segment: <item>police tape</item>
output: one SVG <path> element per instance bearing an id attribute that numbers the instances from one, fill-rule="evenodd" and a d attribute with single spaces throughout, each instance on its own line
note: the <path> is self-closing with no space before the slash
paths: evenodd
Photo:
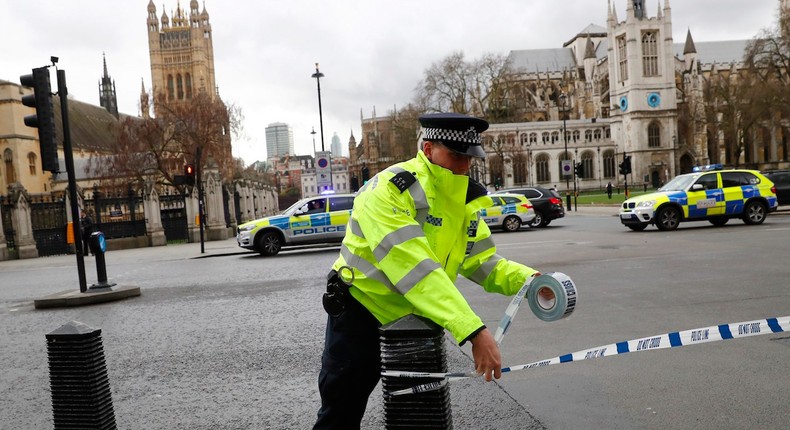
<path id="1" fill-rule="evenodd" d="M 764 319 L 712 326 L 634 339 L 600 346 L 526 364 L 501 368 L 502 373 L 539 368 L 554 365 L 620 355 L 628 353 L 680 347 L 740 338 L 790 331 L 790 316 Z M 384 371 L 381 376 L 409 378 L 434 378 L 443 380 L 387 393 L 391 396 L 418 393 L 439 389 L 449 381 L 476 377 L 481 375 L 473 372 L 453 372 L 447 373 Z"/>
<path id="2" fill-rule="evenodd" d="M 513 298 L 507 308 L 495 332 L 494 336 L 496 343 L 500 344 L 502 340 L 520 307 L 524 297 L 526 296 L 530 308 L 535 316 L 544 321 L 554 321 L 568 316 L 575 310 L 577 295 L 576 286 L 568 276 L 560 272 L 551 272 L 537 276 L 529 278 Z M 550 291 L 552 295 L 547 295 L 544 290 Z M 554 298 L 546 300 L 546 296 Z"/>

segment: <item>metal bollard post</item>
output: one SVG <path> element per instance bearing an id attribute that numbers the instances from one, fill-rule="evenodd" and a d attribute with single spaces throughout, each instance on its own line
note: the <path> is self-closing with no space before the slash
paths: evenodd
<path id="1" fill-rule="evenodd" d="M 92 233 L 89 240 L 89 245 L 95 257 L 97 272 L 97 283 L 90 286 L 90 290 L 101 289 L 107 289 L 117 285 L 114 283 L 108 283 L 107 280 L 106 264 L 105 259 L 106 245 L 106 241 L 103 233 L 99 231 Z"/>
<path id="2" fill-rule="evenodd" d="M 379 328 L 380 336 L 382 370 L 396 370 L 430 372 L 447 372 L 447 367 L 444 340 L 444 330 L 432 321 L 412 314 Z M 385 429 L 452 429 L 452 422 L 449 387 L 447 384 L 439 390 L 399 396 L 387 396 L 388 392 L 404 389 L 431 382 L 436 382 L 436 379 L 383 377 Z"/>
<path id="3" fill-rule="evenodd" d="M 49 360 L 52 403 L 55 429 L 116 429 L 116 424 L 101 337 L 101 329 L 92 328 L 80 322 L 72 321 L 46 335 Z"/>

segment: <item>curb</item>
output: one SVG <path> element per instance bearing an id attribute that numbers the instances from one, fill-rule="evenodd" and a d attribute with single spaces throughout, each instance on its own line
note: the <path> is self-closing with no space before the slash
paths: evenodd
<path id="1" fill-rule="evenodd" d="M 71 290 L 52 294 L 39 299 L 34 299 L 34 305 L 35 309 L 43 309 L 82 306 L 126 299 L 126 298 L 140 296 L 140 288 L 135 286 L 122 286 L 115 288 L 107 288 L 92 290 L 83 293 L 78 290 Z"/>

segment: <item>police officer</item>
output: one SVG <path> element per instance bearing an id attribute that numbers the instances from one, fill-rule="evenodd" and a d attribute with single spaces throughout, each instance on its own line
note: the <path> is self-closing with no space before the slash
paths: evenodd
<path id="1" fill-rule="evenodd" d="M 80 222 L 83 245 L 83 255 L 93 255 L 89 245 L 90 241 L 91 234 L 93 233 L 94 226 L 92 218 L 84 210 L 80 210 Z"/>
<path id="2" fill-rule="evenodd" d="M 467 176 L 473 157 L 484 158 L 481 133 L 489 127 L 485 120 L 453 113 L 421 115 L 422 137 L 421 148 L 415 158 L 395 165 L 377 174 L 360 190 L 355 200 L 348 228 L 338 257 L 329 276 L 328 291 L 324 298 L 325 308 L 329 314 L 321 369 L 318 382 L 322 403 L 314 429 L 348 429 L 359 428 L 368 398 L 380 378 L 378 327 L 410 314 L 426 317 L 448 330 L 459 344 L 471 341 L 475 370 L 488 381 L 501 376 L 501 356 L 493 336 L 453 283 L 459 274 L 477 283 L 487 290 L 507 295 L 515 295 L 529 277 L 539 274 L 535 269 L 505 259 L 498 255 L 488 227 L 480 219 L 478 210 L 494 205 L 485 188 Z M 338 279 L 337 271 L 351 286 L 346 288 Z"/>

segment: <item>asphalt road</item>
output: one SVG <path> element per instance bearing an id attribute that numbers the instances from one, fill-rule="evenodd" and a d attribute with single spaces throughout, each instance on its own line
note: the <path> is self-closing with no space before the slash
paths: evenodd
<path id="1" fill-rule="evenodd" d="M 243 252 L 231 241 L 207 242 L 204 255 L 197 244 L 109 252 L 107 274 L 112 282 L 141 287 L 142 296 L 124 301 L 70 309 L 34 310 L 33 299 L 78 287 L 74 256 L 0 262 L 0 363 L 0 429 L 52 428 L 45 335 L 72 319 L 101 329 L 118 428 L 135 429 L 309 429 L 319 403 L 316 384 L 325 318 L 320 304 L 324 275 L 337 253 L 337 247 L 287 252 L 271 259 Z M 632 232 L 620 225 L 611 208 L 573 212 L 546 228 L 494 234 L 501 254 L 544 271 L 561 271 L 571 276 L 579 287 L 579 305 L 571 318 L 551 323 L 542 322 L 522 309 L 501 346 L 505 365 L 523 364 L 599 345 L 674 331 L 790 314 L 787 260 L 790 217 L 786 211 L 758 227 L 733 221 L 720 229 L 705 223 L 685 224 L 676 232 Z M 776 334 L 669 350 L 650 351 L 511 373 L 495 384 L 476 380 L 451 382 L 452 409 L 455 429 L 499 429 L 522 428 L 574 429 L 596 427 L 616 429 L 776 429 L 787 428 L 790 378 L 790 334 Z M 463 280 L 461 290 L 489 326 L 496 326 L 510 298 L 489 294 Z M 471 369 L 470 349 L 447 342 L 450 371 Z M 371 397 L 363 428 L 380 428 L 384 420 L 379 389 Z M 97 279 L 92 259 L 86 260 L 89 284 Z"/>

